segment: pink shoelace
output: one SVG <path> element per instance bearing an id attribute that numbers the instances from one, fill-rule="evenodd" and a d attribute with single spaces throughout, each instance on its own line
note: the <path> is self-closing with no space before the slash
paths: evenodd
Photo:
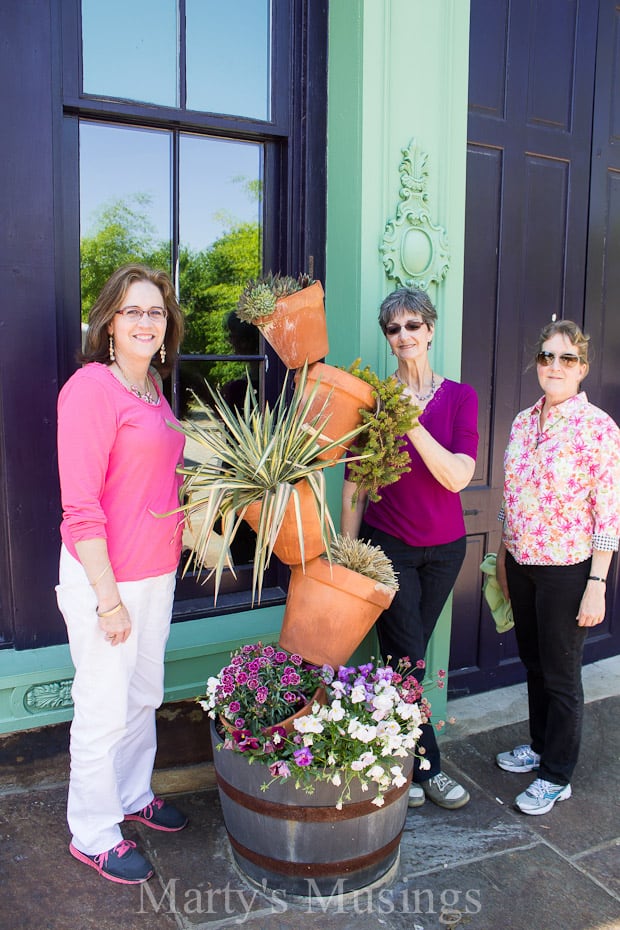
<path id="1" fill-rule="evenodd" d="M 101 869 L 107 864 L 108 855 L 112 852 L 116 853 L 119 859 L 129 852 L 131 849 L 136 847 L 136 843 L 132 841 L 124 839 L 116 845 L 112 850 L 108 850 L 94 857 L 94 860 Z"/>
<path id="2" fill-rule="evenodd" d="M 155 811 L 160 810 L 164 805 L 164 800 L 158 797 L 154 797 L 153 801 L 144 807 L 140 813 L 143 815 L 146 820 L 152 820 L 154 815 Z"/>

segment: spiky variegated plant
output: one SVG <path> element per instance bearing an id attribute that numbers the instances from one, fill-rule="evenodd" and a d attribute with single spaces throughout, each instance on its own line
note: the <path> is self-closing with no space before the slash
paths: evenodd
<path id="1" fill-rule="evenodd" d="M 273 409 L 267 403 L 262 411 L 249 378 L 242 410 L 228 405 L 220 393 L 208 386 L 213 398 L 213 408 L 196 399 L 204 425 L 191 421 L 174 424 L 175 428 L 206 449 L 207 461 L 178 469 L 185 477 L 181 499 L 188 501 L 177 511 L 189 515 L 200 514 L 201 524 L 185 569 L 194 564 L 200 572 L 206 562 L 209 545 L 215 536 L 215 526 L 221 519 L 221 542 L 216 562 L 209 575 L 215 575 L 215 598 L 218 592 L 224 568 L 233 568 L 230 555 L 230 547 L 242 522 L 247 506 L 261 500 L 253 570 L 252 593 L 260 599 L 264 573 L 269 563 L 288 503 L 293 498 L 301 553 L 304 562 L 304 545 L 297 482 L 307 478 L 319 517 L 326 551 L 335 531 L 327 503 L 323 469 L 333 463 L 318 457 L 319 452 L 331 449 L 360 432 L 364 425 L 320 448 L 314 437 L 325 418 L 325 404 L 315 416 L 308 416 L 318 388 L 318 383 L 304 400 L 308 366 L 303 366 L 292 399 L 287 400 L 287 378 Z"/>
<path id="2" fill-rule="evenodd" d="M 337 534 L 331 542 L 330 547 L 331 561 L 346 568 L 359 573 L 396 591 L 399 587 L 398 580 L 391 561 L 381 548 L 360 539 L 354 539 L 347 535 Z"/>
<path id="3" fill-rule="evenodd" d="M 255 323 L 263 318 L 272 314 L 276 308 L 276 301 L 280 298 L 288 296 L 314 283 L 312 279 L 304 274 L 299 275 L 297 279 L 289 276 L 283 276 L 278 273 L 274 275 L 270 273 L 264 277 L 249 281 L 240 296 L 236 311 L 238 317 L 244 322 Z"/>

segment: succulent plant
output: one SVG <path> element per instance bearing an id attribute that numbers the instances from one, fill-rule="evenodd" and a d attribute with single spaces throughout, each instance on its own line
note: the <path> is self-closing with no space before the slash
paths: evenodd
<path id="1" fill-rule="evenodd" d="M 410 470 L 408 453 L 400 449 L 405 443 L 403 435 L 416 425 L 421 410 L 412 405 L 407 396 L 403 394 L 404 387 L 391 377 L 382 380 L 369 367 L 361 368 L 359 358 L 346 370 L 373 386 L 378 403 L 374 411 L 360 411 L 365 427 L 350 449 L 351 455 L 360 457 L 348 465 L 348 478 L 357 484 L 355 499 L 360 491 L 365 491 L 372 502 L 380 500 L 380 488 L 397 481 L 402 473 Z"/>
<path id="2" fill-rule="evenodd" d="M 283 276 L 278 273 L 274 275 L 270 272 L 266 277 L 248 281 L 239 298 L 236 311 L 239 318 L 245 322 L 254 323 L 275 312 L 277 300 L 290 295 L 314 283 L 312 279 L 306 274 L 300 274 L 297 279 L 290 276 Z"/>

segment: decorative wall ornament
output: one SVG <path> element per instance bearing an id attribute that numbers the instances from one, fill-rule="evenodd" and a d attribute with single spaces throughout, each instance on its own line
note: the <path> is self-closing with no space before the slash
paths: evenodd
<path id="1" fill-rule="evenodd" d="M 72 707 L 71 690 L 73 679 L 64 680 L 35 685 L 24 694 L 23 702 L 27 712 L 36 713 Z"/>
<path id="2" fill-rule="evenodd" d="M 383 262 L 387 276 L 402 286 L 415 286 L 426 290 L 431 283 L 440 283 L 447 274 L 450 259 L 446 231 L 441 227 L 432 223 L 427 205 L 428 195 L 426 188 L 428 172 L 426 165 L 428 157 L 418 146 L 416 140 L 412 139 L 408 147 L 402 150 L 403 158 L 399 166 L 401 184 L 399 192 L 400 202 L 396 210 L 395 218 L 387 221 L 380 250 L 383 256 Z"/>

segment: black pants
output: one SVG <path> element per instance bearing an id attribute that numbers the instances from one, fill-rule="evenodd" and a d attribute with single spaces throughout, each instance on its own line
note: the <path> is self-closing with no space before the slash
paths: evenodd
<path id="1" fill-rule="evenodd" d="M 390 606 L 377 620 L 377 632 L 383 661 L 391 660 L 394 665 L 402 658 L 409 657 L 413 663 L 425 657 L 428 644 L 442 610 L 454 585 L 465 556 L 466 537 L 447 544 L 430 547 L 412 547 L 395 537 L 367 525 L 363 524 L 359 535 L 382 548 L 391 560 L 398 575 L 399 589 Z M 413 780 L 419 782 L 434 776 L 441 770 L 440 754 L 433 726 L 428 724 L 423 726 L 418 748 L 423 750 L 425 759 L 430 763 L 430 769 L 420 770 L 420 759 L 415 758 Z M 413 673 L 420 682 L 424 677 L 424 669 L 414 669 Z"/>
<path id="2" fill-rule="evenodd" d="M 588 628 L 578 627 L 576 618 L 587 581 L 591 560 L 568 566 L 549 566 L 521 565 L 507 552 L 506 563 L 507 577 L 513 611 L 519 654 L 527 672 L 530 731 L 532 749 L 541 755 L 539 777 L 560 785 L 569 783 L 578 758 L 582 729 L 584 700 L 581 674 L 584 643 Z"/>

